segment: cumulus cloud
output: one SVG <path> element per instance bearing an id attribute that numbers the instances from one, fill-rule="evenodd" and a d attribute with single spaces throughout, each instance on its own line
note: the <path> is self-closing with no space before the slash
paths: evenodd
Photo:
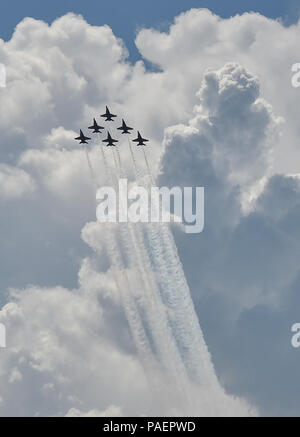
<path id="1" fill-rule="evenodd" d="M 298 358 L 290 346 L 289 335 L 290 327 L 297 316 L 291 306 L 299 279 L 299 214 L 300 188 L 298 175 L 273 175 L 266 181 L 268 173 L 268 162 L 267 157 L 272 145 L 268 138 L 278 120 L 272 113 L 268 104 L 258 99 L 257 81 L 237 64 L 228 64 L 219 70 L 205 74 L 198 96 L 201 102 L 209 102 L 195 107 L 195 113 L 187 126 L 179 125 L 166 130 L 160 173 L 160 183 L 164 185 L 204 186 L 206 190 L 205 214 L 206 224 L 203 234 L 191 239 L 182 236 L 177 228 L 174 232 L 202 326 L 212 346 L 213 359 L 223 384 L 238 394 L 247 393 L 247 398 L 258 405 L 262 414 L 297 414 L 295 407 L 297 396 L 288 400 L 292 387 L 296 386 L 294 370 Z M 251 197 L 251 210 L 243 208 L 244 199 L 249 195 L 249 184 L 262 185 L 260 192 Z M 283 409 L 281 401 L 282 397 L 289 404 Z M 250 114 L 258 119 L 253 123 L 248 123 L 251 118 Z M 231 118 L 230 129 L 228 122 L 228 110 Z M 259 390 L 254 381 L 259 381 Z M 272 369 L 267 376 L 267 368 Z"/>
<path id="2" fill-rule="evenodd" d="M 112 336 L 106 337 L 107 325 L 113 326 L 110 319 L 112 315 L 105 314 L 95 293 L 83 294 L 83 290 L 68 290 L 61 287 L 49 289 L 41 289 L 37 287 L 29 287 L 23 290 L 11 290 L 10 302 L 2 308 L 0 318 L 7 328 L 9 348 L 1 351 L 0 373 L 1 377 L 1 393 L 4 400 L 1 406 L 1 415 L 79 415 L 82 409 L 83 416 L 87 410 L 91 414 L 98 410 L 97 415 L 121 415 L 121 407 L 112 407 L 117 403 L 124 407 L 126 415 L 145 414 L 149 408 L 145 394 L 146 381 L 139 362 L 132 352 L 124 349 L 124 344 L 119 348 Z M 119 328 L 126 330 L 126 323 L 122 318 L 123 324 L 119 321 Z M 128 387 L 134 387 L 134 392 L 128 397 Z M 104 283 L 97 288 L 106 287 Z"/>
<path id="3" fill-rule="evenodd" d="M 0 167 L 0 199 L 4 199 L 6 200 L 19 198 L 26 194 L 29 195 L 34 192 L 36 187 L 34 180 L 31 175 L 27 173 L 23 170 L 19 168 L 1 164 Z"/>
<path id="4" fill-rule="evenodd" d="M 299 158 L 298 140 L 299 136 L 299 125 L 297 121 L 297 115 L 299 100 L 299 94 L 291 85 L 291 66 L 298 61 L 297 46 L 300 30 L 299 22 L 295 25 L 286 28 L 280 21 L 273 20 L 255 13 L 247 13 L 226 19 L 222 19 L 208 10 L 202 9 L 193 9 L 176 17 L 168 32 L 164 33 L 151 29 L 142 29 L 137 36 L 136 43 L 142 55 L 149 61 L 159 66 L 163 71 L 162 75 L 167 83 L 170 75 L 177 88 L 186 98 L 180 101 L 183 106 L 181 114 L 185 115 L 184 109 L 193 104 L 197 104 L 195 97 L 195 92 L 199 87 L 199 80 L 207 68 L 220 69 L 228 60 L 237 62 L 259 78 L 263 97 L 273 106 L 275 113 L 283 117 L 287 121 L 282 128 L 282 135 L 280 141 L 274 143 L 273 151 L 275 158 L 274 167 L 276 171 L 285 172 L 290 171 L 295 173 L 299 171 L 295 157 Z M 277 43 L 273 41 L 275 34 Z M 276 51 L 273 50 L 276 43 Z"/>
<path id="5" fill-rule="evenodd" d="M 69 417 L 120 417 L 122 416 L 122 412 L 120 408 L 112 405 L 113 406 L 108 407 L 105 411 L 101 412 L 97 410 L 92 410 L 86 413 L 82 413 L 82 412 L 74 408 L 70 409 L 67 414 L 66 416 Z"/>
<path id="6" fill-rule="evenodd" d="M 94 116 L 98 117 L 106 104 L 151 138 L 151 165 L 156 171 L 159 162 L 159 181 L 163 184 L 204 186 L 206 191 L 206 220 L 204 232 L 197 236 L 186 236 L 177 227 L 174 232 L 200 321 L 219 379 L 228 392 L 245 398 L 263 414 L 298 414 L 297 355 L 290 347 L 289 328 L 297 319 L 299 272 L 297 261 L 299 253 L 299 177 L 289 175 L 298 172 L 298 94 L 290 85 L 290 67 L 297 59 L 300 24 L 286 28 L 281 23 L 256 14 L 246 14 L 224 20 L 205 10 L 192 9 L 176 18 L 167 33 L 143 28 L 137 35 L 136 43 L 142 56 L 159 67 L 157 72 L 148 72 L 141 60 L 132 66 L 126 59 L 127 49 L 108 26 L 91 26 L 80 16 L 69 13 L 50 24 L 28 18 L 19 23 L 10 41 L 0 43 L 0 58 L 7 68 L 7 87 L 1 90 L 0 150 L 1 256 L 0 272 L 1 302 L 0 321 L 8 327 L 7 350 L 1 350 L 0 375 L 0 415 L 137 415 L 154 411 L 146 380 L 136 355 L 118 298 L 103 246 L 103 239 L 95 220 L 93 188 L 83 150 L 72 141 L 78 129 L 88 126 Z M 90 147 L 90 154 L 99 185 L 103 182 L 104 169 L 96 141 Z M 126 144 L 122 143 L 119 147 L 123 164 L 128 170 L 129 160 Z M 274 170 L 289 174 L 273 175 Z"/>

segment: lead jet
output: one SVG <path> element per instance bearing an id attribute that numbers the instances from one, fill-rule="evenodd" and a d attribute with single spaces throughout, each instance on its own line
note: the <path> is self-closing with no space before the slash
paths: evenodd
<path id="1" fill-rule="evenodd" d="M 101 129 L 104 129 L 104 127 L 98 125 L 97 121 L 96 121 L 94 117 L 93 124 L 93 125 L 87 128 L 89 129 L 93 129 L 93 133 L 101 133 Z"/>
<path id="2" fill-rule="evenodd" d="M 130 134 L 130 130 L 133 130 L 133 128 L 126 125 L 125 121 L 124 120 L 123 118 L 122 120 L 122 127 L 121 125 L 118 129 L 117 127 L 118 130 L 122 130 L 122 134 Z"/>
<path id="3" fill-rule="evenodd" d="M 109 132 L 108 133 L 107 139 L 101 141 L 108 144 L 106 145 L 108 146 L 115 146 L 114 142 L 118 142 L 118 140 L 112 138 Z"/>
<path id="4" fill-rule="evenodd" d="M 80 140 L 79 144 L 88 144 L 87 140 L 91 140 L 91 138 L 87 137 L 83 134 L 82 130 L 80 128 L 80 136 L 75 138 L 75 140 Z"/>
<path id="5" fill-rule="evenodd" d="M 142 137 L 139 131 L 138 132 L 138 136 L 137 138 L 133 140 L 133 142 L 137 142 L 138 143 L 137 146 L 145 146 L 147 145 L 143 143 L 146 142 L 150 141 L 149 140 Z"/>
<path id="6" fill-rule="evenodd" d="M 106 107 L 106 112 L 100 116 L 105 118 L 105 121 L 113 121 L 113 118 L 116 117 L 117 117 L 117 116 L 111 113 L 110 112 L 107 106 Z"/>

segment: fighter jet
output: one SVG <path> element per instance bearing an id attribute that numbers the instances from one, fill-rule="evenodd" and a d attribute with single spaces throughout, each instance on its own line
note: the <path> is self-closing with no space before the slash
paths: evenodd
<path id="1" fill-rule="evenodd" d="M 80 136 L 75 138 L 75 140 L 80 140 L 79 144 L 88 144 L 87 140 L 89 140 L 92 138 L 86 137 L 83 133 L 81 129 L 80 130 Z"/>
<path id="2" fill-rule="evenodd" d="M 107 139 L 101 141 L 108 144 L 106 145 L 108 146 L 115 146 L 114 142 L 118 142 L 118 140 L 112 138 L 109 132 L 108 133 Z"/>
<path id="3" fill-rule="evenodd" d="M 106 112 L 100 116 L 105 118 L 105 121 L 113 121 L 113 118 L 116 117 L 117 117 L 117 116 L 111 113 L 110 112 L 107 106 L 106 107 Z"/>
<path id="4" fill-rule="evenodd" d="M 122 120 L 122 127 L 121 125 L 118 129 L 117 127 L 118 130 L 122 130 L 122 134 L 130 134 L 130 130 L 132 130 L 134 129 L 126 125 L 125 121 L 124 120 L 123 118 Z"/>
<path id="5" fill-rule="evenodd" d="M 133 140 L 133 142 L 137 142 L 138 143 L 137 146 L 145 146 L 147 145 L 143 143 L 146 142 L 150 141 L 149 140 L 142 137 L 139 131 L 138 132 L 138 136 L 137 138 Z"/>
<path id="6" fill-rule="evenodd" d="M 94 117 L 93 124 L 93 125 L 87 128 L 89 129 L 93 129 L 93 133 L 101 133 L 101 129 L 104 129 L 104 127 L 98 125 L 97 121 L 96 121 Z"/>

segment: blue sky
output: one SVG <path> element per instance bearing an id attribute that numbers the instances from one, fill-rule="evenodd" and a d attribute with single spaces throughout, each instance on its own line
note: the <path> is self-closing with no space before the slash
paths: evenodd
<path id="1" fill-rule="evenodd" d="M 235 14 L 247 11 L 256 11 L 266 16 L 273 18 L 281 17 L 284 22 L 288 24 L 297 21 L 300 9 L 300 0 L 231 0 L 227 1 L 221 0 L 154 0 L 150 1 L 132 0 L 125 1 L 121 0 L 110 1 L 96 0 L 56 0 L 45 2 L 38 0 L 29 0 L 25 2 L 20 0 L 13 0 L 0 4 L 0 37 L 5 40 L 9 39 L 17 23 L 25 17 L 29 16 L 49 22 L 70 11 L 82 14 L 90 24 L 100 25 L 107 24 L 111 26 L 115 34 L 123 39 L 130 52 L 131 61 L 140 58 L 134 43 L 135 31 L 141 27 L 154 27 L 162 30 L 167 29 L 170 23 L 176 15 L 193 7 L 206 7 L 223 17 L 228 17 Z"/>

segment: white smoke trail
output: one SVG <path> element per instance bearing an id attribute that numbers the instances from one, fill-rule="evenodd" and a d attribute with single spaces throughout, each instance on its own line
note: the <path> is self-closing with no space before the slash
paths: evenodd
<path id="1" fill-rule="evenodd" d="M 170 309 L 169 314 L 171 324 L 181 353 L 191 379 L 205 386 L 219 386 L 212 363 L 199 323 L 189 289 L 178 254 L 177 248 L 172 234 L 167 223 L 162 223 L 158 226 L 149 225 L 146 229 L 149 245 L 156 271 L 161 279 L 161 292 L 164 300 Z M 148 177 L 148 182 L 146 185 L 149 190 L 153 184 L 153 180 L 149 163 L 144 148 L 143 153 L 146 166 L 146 173 Z"/>
<path id="2" fill-rule="evenodd" d="M 92 164 L 90 158 L 87 146 L 88 145 L 84 144 L 82 145 L 85 153 L 88 166 L 92 182 L 95 192 L 97 189 L 97 184 L 95 175 Z"/>
<path id="3" fill-rule="evenodd" d="M 119 293 L 120 301 L 122 302 L 125 313 L 136 348 L 142 364 L 147 369 L 148 373 L 152 373 L 156 366 L 149 341 L 146 333 L 138 310 L 135 301 L 132 296 L 134 294 L 130 282 L 119 248 L 115 233 L 111 226 L 107 223 L 104 223 L 105 230 L 104 235 L 106 243 L 106 249 L 112 264 L 112 270 L 117 289 Z M 105 154 L 103 146 L 100 143 L 100 147 L 104 165 L 105 173 L 105 180 L 111 185 L 113 185 L 113 180 L 109 166 Z M 119 274 L 121 277 L 121 283 L 118 277 Z"/>
<path id="4" fill-rule="evenodd" d="M 214 411 L 214 402 L 205 401 L 207 390 L 212 388 L 223 396 L 223 404 L 229 401 L 218 383 L 194 308 L 190 293 L 178 255 L 176 246 L 171 232 L 167 224 L 128 224 L 119 223 L 117 228 L 104 223 L 107 251 L 112 263 L 112 271 L 125 313 L 139 357 L 149 379 L 149 383 L 156 393 L 157 404 L 166 402 L 170 405 L 180 404 L 182 414 L 200 415 L 199 406 L 205 407 L 205 412 Z M 111 170 L 103 147 L 100 146 L 105 170 L 105 178 L 112 186 L 117 184 L 119 177 L 125 176 L 118 148 L 112 150 L 115 171 Z M 143 150 L 146 169 L 146 176 L 140 169 L 129 141 L 129 147 L 137 179 L 141 179 L 148 189 L 153 183 L 150 166 L 145 151 Z M 190 383 L 196 380 L 202 383 L 202 398 L 199 404 L 194 394 L 194 386 Z M 121 253 L 120 242 L 116 235 L 117 229 L 121 237 L 121 245 L 126 254 L 127 263 L 125 263 Z M 156 358 L 163 366 L 164 384 L 159 377 L 160 370 Z M 224 409 L 216 408 L 216 414 L 224 414 Z M 148 246 L 145 245 L 145 234 L 148 239 Z M 137 290 L 131 285 L 134 279 Z M 162 395 L 166 391 L 166 398 Z"/>
<path id="5" fill-rule="evenodd" d="M 178 255 L 176 246 L 171 233 L 167 225 L 163 223 L 158 227 L 150 223 L 146 228 L 146 234 L 148 238 L 151 258 L 160 281 L 160 289 L 164 302 L 169 306 L 168 316 L 185 363 L 192 379 L 196 379 L 207 384 L 212 380 L 216 383 L 215 373 L 213 368 L 211 362 L 194 309 L 189 290 Z M 137 178 L 142 179 L 142 172 L 139 167 L 135 158 L 130 142 L 128 142 Z M 149 163 L 145 152 L 143 148 L 143 153 L 146 166 L 146 173 L 150 182 L 146 185 L 148 189 L 152 183 L 152 177 Z M 151 263 L 147 259 L 136 247 L 135 249 L 147 267 L 147 271 L 152 271 Z M 139 239 L 140 245 L 142 240 L 141 236 L 135 237 Z"/>
<path id="6" fill-rule="evenodd" d="M 144 329 L 134 302 L 126 292 L 122 292 L 122 290 L 131 290 L 131 287 L 127 272 L 124 265 L 114 233 L 108 223 L 104 223 L 106 229 L 105 230 L 106 245 L 109 256 L 113 266 L 115 275 L 120 271 L 123 281 L 122 286 L 117 282 L 119 292 L 124 305 L 125 310 L 131 330 L 135 340 L 135 344 L 137 345 L 138 352 L 144 357 L 151 361 L 150 359 L 151 355 L 151 349 Z M 101 148 L 106 172 L 106 178 L 109 182 L 113 182 L 110 176 L 109 169 L 103 148 Z"/>
<path id="7" fill-rule="evenodd" d="M 151 170 L 148 159 L 146 153 L 146 152 L 143 146 L 142 145 L 143 149 L 142 147 L 145 162 L 148 174 L 148 176 L 150 180 L 151 185 L 155 184 L 154 183 Z"/>
<path id="8" fill-rule="evenodd" d="M 139 179 L 141 174 L 138 166 L 132 149 L 132 145 L 130 140 L 128 137 L 128 144 L 134 168 L 135 174 L 137 179 Z"/>
<path id="9" fill-rule="evenodd" d="M 125 224 L 121 223 L 116 226 L 105 223 L 104 236 L 108 254 L 112 265 L 111 269 L 137 351 L 149 381 L 149 385 L 156 394 L 157 407 L 167 402 L 169 406 L 178 404 L 183 414 L 200 415 L 199 406 L 204 407 L 204 414 L 213 411 L 217 414 L 224 414 L 224 408 L 214 408 L 215 399 L 205 402 L 208 390 L 212 388 L 222 399 L 223 404 L 231 404 L 218 383 L 194 308 L 190 293 L 172 234 L 168 226 L 164 223 L 158 225 L 150 223 L 145 225 L 141 223 L 130 223 Z M 118 149 L 109 148 L 112 152 L 115 170 L 111 170 L 103 147 L 100 145 L 105 171 L 105 180 L 112 186 L 116 185 L 119 178 L 126 176 Z M 143 148 L 146 173 L 140 169 L 129 140 L 128 144 L 136 176 L 149 189 L 153 183 L 152 173 L 146 153 Z M 202 402 L 197 402 L 198 391 L 195 398 L 193 380 L 202 384 Z M 88 164 L 93 181 L 96 181 L 87 149 L 85 147 Z M 126 255 L 126 263 L 122 255 L 122 247 Z M 163 369 L 164 382 L 159 378 Z M 117 237 L 117 231 L 121 236 L 120 241 Z M 162 370 L 158 363 L 162 365 Z"/>
<path id="10" fill-rule="evenodd" d="M 191 405 L 188 399 L 188 392 L 182 382 L 180 376 L 177 372 L 170 378 L 174 361 L 169 347 L 164 343 L 160 342 L 159 354 L 164 356 L 163 362 L 157 359 L 151 348 L 152 339 L 160 339 L 163 332 L 161 325 L 156 318 L 154 323 L 149 323 L 149 330 L 155 334 L 149 339 L 146 332 L 140 312 L 140 306 L 137 300 L 137 294 L 132 287 L 131 281 L 136 279 L 141 298 L 145 296 L 144 290 L 148 297 L 141 308 L 150 310 L 153 306 L 153 302 L 149 301 L 149 286 L 147 281 L 141 279 L 140 275 L 142 255 L 135 239 L 132 235 L 132 227 L 128 233 L 128 229 L 121 222 L 118 226 L 127 255 L 131 260 L 130 264 L 131 270 L 135 267 L 137 271 L 135 276 L 129 273 L 120 254 L 120 244 L 116 238 L 115 232 L 110 228 L 109 224 L 105 224 L 106 244 L 108 248 L 108 254 L 112 262 L 112 269 L 113 275 L 130 329 L 141 363 L 144 367 L 147 378 L 149 381 L 149 388 L 156 400 L 155 403 L 159 415 L 160 408 L 171 403 L 173 399 L 180 399 L 180 390 L 185 393 L 184 402 L 181 406 L 182 411 L 190 411 Z M 108 164 L 107 158 L 103 148 L 101 148 L 107 181 L 112 187 L 116 176 Z M 161 364 L 165 365 L 164 379 L 160 376 L 162 371 Z M 113 158 L 115 166 L 120 161 Z M 169 361 L 169 366 L 166 366 L 167 357 Z M 154 313 L 158 310 L 156 306 Z M 113 154 L 115 149 L 111 149 Z"/>
<path id="11" fill-rule="evenodd" d="M 174 291 L 174 287 L 172 285 L 172 280 L 168 271 L 164 268 L 167 261 L 167 259 L 163 257 L 161 249 L 162 244 L 156 225 L 149 223 L 146 227 L 146 233 L 149 237 L 151 242 L 151 247 L 150 254 L 151 258 L 156 260 L 159 268 L 153 270 L 153 265 L 149 259 L 149 255 L 145 246 L 145 242 L 143 241 L 144 251 L 147 255 L 147 261 L 142 262 L 147 268 L 147 272 L 151 272 L 152 278 L 156 276 L 158 280 L 158 287 L 156 287 L 155 294 L 160 296 L 160 289 L 163 290 L 162 296 L 166 302 L 166 295 L 172 298 L 170 300 L 173 304 L 176 300 L 176 296 L 175 298 L 171 296 Z M 182 377 L 180 378 L 182 382 L 181 387 L 181 391 L 183 386 L 186 399 L 190 396 L 185 394 L 190 391 L 191 388 L 190 383 L 185 372 L 182 368 L 182 360 L 178 356 L 179 353 L 176 347 L 176 362 L 177 371 L 181 373 Z M 166 315 L 166 308 L 163 304 L 163 317 L 165 321 L 169 319 L 172 321 L 176 315 L 174 311 L 174 305 L 170 305 Z M 136 171 L 136 177 L 140 179 L 142 174 L 132 152 L 133 163 Z M 135 224 L 134 228 L 139 229 L 140 235 L 140 240 L 143 240 L 143 232 L 139 226 L 141 224 Z M 196 405 L 191 406 L 190 402 L 186 402 L 190 413 Z M 174 362 L 172 355 L 170 353 L 168 358 L 166 358 L 166 362 Z M 157 323 L 157 317 L 153 318 L 154 324 L 154 328 Z M 157 275 L 152 272 L 156 270 L 159 274 Z M 157 334 L 153 328 L 153 335 Z M 174 343 L 174 337 L 171 332 L 172 339 Z M 179 377 L 175 383 L 179 384 Z M 158 332 L 159 338 L 163 336 Z M 164 343 L 168 341 L 165 336 Z M 146 166 L 150 171 L 150 165 Z M 175 332 L 175 338 L 179 333 Z M 170 323 L 169 325 L 169 332 L 170 330 Z"/>
<path id="12" fill-rule="evenodd" d="M 145 246 L 142 230 L 139 223 L 133 224 L 129 222 L 127 225 L 119 224 L 123 231 L 122 235 L 127 249 L 127 255 L 130 260 L 131 265 L 135 266 L 139 273 L 141 283 L 143 287 L 142 299 L 143 303 L 144 316 L 151 331 L 152 340 L 159 356 L 159 360 L 163 365 L 166 371 L 166 375 L 169 379 L 169 382 L 178 387 L 185 396 L 186 404 L 190 406 L 188 401 L 189 391 L 187 387 L 188 379 L 180 356 L 178 352 L 177 347 L 169 327 L 165 312 L 165 308 L 160 298 L 159 290 L 156 281 L 156 277 L 152 270 L 152 268 Z M 120 165 L 118 169 L 120 178 L 124 176 L 122 168 L 121 161 L 119 161 Z"/>
<path id="13" fill-rule="evenodd" d="M 164 286 L 161 291 L 170 310 L 171 322 L 177 342 L 191 379 L 196 381 L 202 385 L 207 386 L 217 383 L 213 367 L 194 308 L 190 293 L 177 252 L 177 248 L 166 224 L 162 223 L 159 230 L 153 233 L 153 227 L 148 234 L 149 244 L 155 255 L 153 258 L 159 275 L 164 279 Z"/>
<path id="14" fill-rule="evenodd" d="M 119 171 L 123 177 L 123 175 L 124 171 L 122 166 L 121 159 L 119 151 L 119 149 L 117 146 L 116 149 L 117 159 L 118 165 L 115 167 L 120 169 L 119 170 Z"/>

